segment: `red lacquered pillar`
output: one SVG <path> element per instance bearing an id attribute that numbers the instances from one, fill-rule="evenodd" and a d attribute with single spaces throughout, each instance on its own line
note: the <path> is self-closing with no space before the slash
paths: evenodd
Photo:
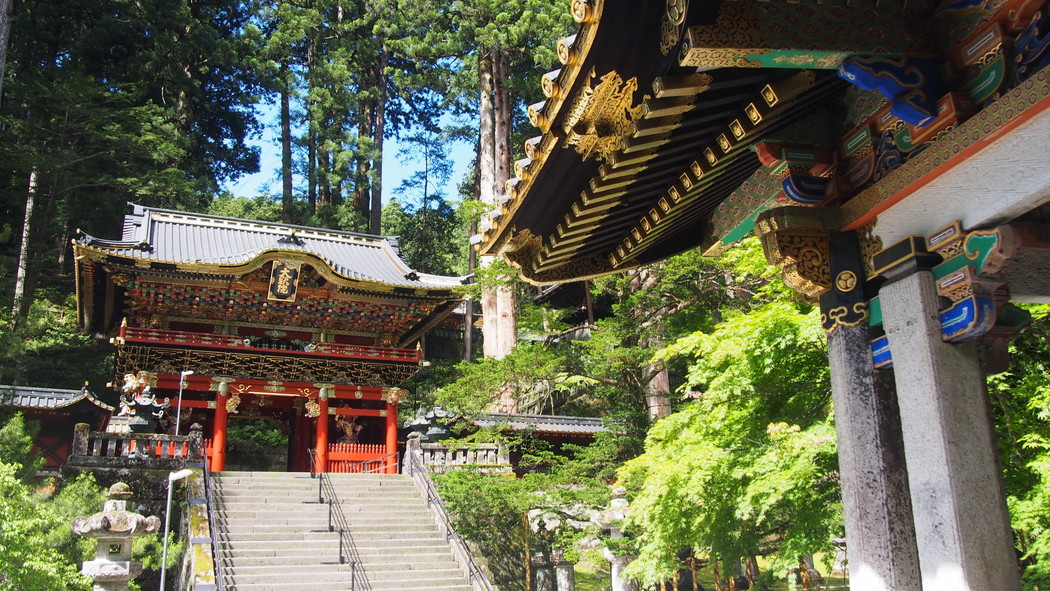
<path id="1" fill-rule="evenodd" d="M 228 413 L 226 405 L 229 381 L 220 379 L 216 397 L 212 441 L 212 455 L 210 468 L 211 472 L 221 472 L 224 468 L 226 449 L 226 442 Z"/>
<path id="2" fill-rule="evenodd" d="M 317 465 L 316 469 L 318 473 L 323 473 L 328 471 L 328 437 L 329 407 L 328 398 L 330 390 L 326 387 L 321 387 L 318 398 L 319 410 L 320 414 L 317 418 L 316 439 L 316 453 Z"/>
<path id="3" fill-rule="evenodd" d="M 397 453 L 397 436 L 398 414 L 397 405 L 388 402 L 386 405 L 386 423 L 385 454 L 390 457 L 387 464 L 386 472 L 389 474 L 397 474 L 397 467 L 396 456 L 392 455 Z"/>

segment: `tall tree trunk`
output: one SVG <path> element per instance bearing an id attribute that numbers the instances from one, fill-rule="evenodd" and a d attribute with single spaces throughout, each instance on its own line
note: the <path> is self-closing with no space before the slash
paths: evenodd
<path id="1" fill-rule="evenodd" d="M 307 94 L 306 101 L 307 131 L 307 164 L 306 171 L 308 188 L 307 194 L 311 212 L 316 214 L 317 208 L 317 169 L 316 164 L 318 135 L 316 106 L 312 103 L 315 93 L 313 69 L 314 61 L 314 41 L 311 37 L 308 42 L 306 65 Z"/>
<path id="2" fill-rule="evenodd" d="M 495 167 L 495 189 L 498 194 L 503 192 L 506 181 L 510 178 L 512 165 L 510 143 L 512 132 L 512 103 L 508 85 L 510 80 L 509 63 L 509 51 L 501 50 L 494 53 L 493 70 L 493 89 L 495 108 L 495 150 L 496 154 Z"/>
<path id="3" fill-rule="evenodd" d="M 670 389 L 668 372 L 666 368 L 660 368 L 647 385 L 646 400 L 650 419 L 654 421 L 671 415 Z M 657 368 L 650 366 L 651 371 Z"/>
<path id="4" fill-rule="evenodd" d="M 33 214 L 37 193 L 37 171 L 35 167 L 30 170 L 28 184 L 23 229 L 17 265 L 12 308 L 11 329 L 20 327 L 27 298 L 27 292 L 26 288 L 28 271 L 29 245 Z"/>
<path id="5" fill-rule="evenodd" d="M 478 199 L 488 207 L 495 207 L 496 198 L 495 187 L 495 164 L 492 56 L 482 47 L 479 51 L 479 77 L 480 85 L 479 108 L 478 173 L 479 180 L 478 190 Z M 498 337 L 498 312 L 496 304 L 496 289 L 492 287 L 484 287 L 481 295 L 483 347 L 483 352 L 486 357 L 501 358 Z M 489 256 L 481 257 L 480 264 L 483 268 L 492 264 L 493 258 Z"/>
<path id="6" fill-rule="evenodd" d="M 317 149 L 317 175 L 318 179 L 317 208 L 320 209 L 333 204 L 331 190 L 330 178 L 329 173 L 331 169 L 331 153 L 326 145 L 327 143 L 318 133 L 318 143 L 320 144 Z"/>
<path id="7" fill-rule="evenodd" d="M 0 104 L 2 104 L 2 97 L 3 83 L 6 71 L 6 58 L 11 26 L 14 19 L 14 0 L 0 0 Z"/>
<path id="8" fill-rule="evenodd" d="M 473 326 L 475 318 L 474 308 L 475 308 L 473 299 L 468 298 L 465 302 L 466 309 L 464 327 L 464 352 L 463 359 L 470 362 L 473 358 L 474 343 L 473 334 Z M 473 246 L 468 243 L 468 264 L 467 271 L 468 275 L 474 275 L 477 264 L 477 253 Z M 480 193 L 479 186 L 480 180 L 480 175 L 475 173 L 475 189 L 474 194 L 476 200 Z M 472 221 L 470 228 L 470 235 L 473 236 L 478 233 L 478 225 L 477 221 Z"/>
<path id="9" fill-rule="evenodd" d="M 280 114 L 282 161 L 281 171 L 282 183 L 282 222 L 291 223 L 294 218 L 294 206 L 292 160 L 291 114 L 290 105 L 291 84 L 289 79 L 290 75 L 287 63 L 282 60 L 281 67 L 281 76 L 282 80 L 280 94 L 281 109 Z"/>
<path id="10" fill-rule="evenodd" d="M 505 191 L 505 186 L 510 177 L 511 167 L 510 139 L 511 135 L 511 103 L 508 85 L 510 80 L 507 50 L 498 50 L 493 54 L 493 73 L 492 84 L 495 107 L 494 132 L 495 167 L 494 174 L 494 192 L 499 194 Z M 517 343 L 517 327 L 516 323 L 517 305 L 516 291 L 510 286 L 502 286 L 497 289 L 496 297 L 497 319 L 498 358 L 509 354 Z"/>
<path id="11" fill-rule="evenodd" d="M 375 153 L 372 166 L 373 176 L 369 222 L 369 226 L 371 234 L 380 234 L 382 219 L 382 164 L 385 127 L 386 81 L 385 70 L 388 64 L 389 52 L 385 44 L 380 51 L 377 83 L 378 96 L 375 109 L 374 137 Z"/>
<path id="12" fill-rule="evenodd" d="M 367 221 L 370 217 L 370 202 L 371 198 L 369 174 L 373 157 L 371 149 L 361 150 L 359 141 L 359 148 L 356 160 L 355 178 L 353 196 L 353 208 Z M 367 137 L 370 141 L 374 138 L 375 108 L 374 101 L 365 101 L 359 114 L 358 129 L 358 138 L 362 140 Z M 366 232 L 371 229 L 367 223 L 365 228 L 356 228 L 356 230 Z"/>

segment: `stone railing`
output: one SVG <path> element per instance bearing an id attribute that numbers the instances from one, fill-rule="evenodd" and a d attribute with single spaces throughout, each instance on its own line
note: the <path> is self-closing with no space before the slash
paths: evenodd
<path id="1" fill-rule="evenodd" d="M 424 452 L 421 445 L 439 445 L 437 444 L 421 444 L 418 433 L 410 433 L 406 444 L 404 472 L 410 475 L 416 489 L 426 500 L 435 523 L 450 545 L 454 558 L 468 579 L 473 591 L 493 591 L 487 572 L 482 568 L 468 543 L 455 531 L 451 517 L 434 483 L 430 477 L 430 468 L 423 463 Z"/>
<path id="2" fill-rule="evenodd" d="M 509 459 L 509 454 L 506 448 L 499 444 L 478 444 L 466 446 L 449 446 L 438 443 L 419 443 L 423 465 L 431 472 L 441 474 L 458 467 L 467 467 L 489 473 L 510 473 L 513 469 Z"/>
<path id="3" fill-rule="evenodd" d="M 88 424 L 80 423 L 75 426 L 71 454 L 67 464 L 79 468 L 138 468 L 174 470 L 184 468 L 187 461 L 199 462 L 202 456 L 203 443 L 200 425 L 191 426 L 190 434 L 181 436 L 157 434 L 91 432 Z"/>

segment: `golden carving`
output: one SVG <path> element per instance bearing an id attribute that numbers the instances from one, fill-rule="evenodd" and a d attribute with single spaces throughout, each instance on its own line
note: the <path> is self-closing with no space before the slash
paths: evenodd
<path id="1" fill-rule="evenodd" d="M 578 57 L 573 47 L 577 35 L 573 35 L 562 39 L 558 42 L 556 52 L 560 62 L 564 65 L 573 65 Z"/>
<path id="2" fill-rule="evenodd" d="M 663 55 L 667 55 L 678 43 L 680 39 L 680 27 L 685 20 L 687 7 L 685 0 L 667 0 L 666 10 L 661 20 L 661 37 L 660 50 Z"/>
<path id="3" fill-rule="evenodd" d="M 566 146 L 572 145 L 585 161 L 596 153 L 603 161 L 622 146 L 623 140 L 633 132 L 632 119 L 639 117 L 640 107 L 631 108 L 638 81 L 633 77 L 625 82 L 615 70 L 605 74 L 596 85 L 590 86 L 596 76 L 593 67 L 587 83 L 575 99 L 562 125 L 566 135 Z"/>
<path id="4" fill-rule="evenodd" d="M 541 79 L 541 89 L 544 95 L 549 98 L 559 98 L 561 87 L 558 82 L 558 77 L 561 71 L 562 70 L 555 70 L 555 71 L 544 74 Z"/>
<path id="5" fill-rule="evenodd" d="M 534 235 L 527 229 L 513 236 L 509 242 L 504 255 L 508 262 L 517 267 L 523 269 L 531 268 L 538 263 L 542 252 L 543 241 L 541 237 Z"/>
<path id="6" fill-rule="evenodd" d="M 799 212 L 797 207 L 784 207 L 764 212 L 756 219 L 755 230 L 759 236 L 768 262 L 782 269 L 784 282 L 812 302 L 832 288 L 829 254 L 829 231 L 820 217 L 821 211 L 816 209 Z"/>
<path id="7" fill-rule="evenodd" d="M 867 322 L 869 317 L 869 309 L 867 301 L 860 301 L 855 303 L 850 307 L 843 305 L 831 309 L 826 313 L 821 313 L 821 322 L 825 329 L 825 334 L 832 334 L 839 326 L 854 327 Z"/>
<path id="8" fill-rule="evenodd" d="M 571 14 L 576 22 L 582 24 L 591 21 L 595 15 L 594 3 L 602 0 L 573 0 L 571 7 Z"/>
<path id="9" fill-rule="evenodd" d="M 852 271 L 848 270 L 844 270 L 837 275 L 835 279 L 835 285 L 840 291 L 847 292 L 851 291 L 858 285 L 858 276 Z"/>
<path id="10" fill-rule="evenodd" d="M 135 345 L 118 346 L 116 365 L 118 376 L 128 372 L 128 368 L 149 367 L 156 373 L 176 374 L 184 367 L 196 367 L 201 375 L 235 375 L 241 378 L 283 382 L 326 382 L 372 386 L 392 386 L 399 385 L 418 371 L 417 363 L 403 363 L 339 359 L 332 357 L 311 357 L 268 355 L 217 350 L 181 349 Z"/>
<path id="11" fill-rule="evenodd" d="M 877 222 L 877 218 L 857 229 L 856 233 L 861 251 L 861 256 L 864 267 L 865 274 L 869 278 L 873 277 L 875 272 L 873 257 L 878 253 L 882 251 L 884 247 L 881 237 L 877 236 L 874 231 Z"/>

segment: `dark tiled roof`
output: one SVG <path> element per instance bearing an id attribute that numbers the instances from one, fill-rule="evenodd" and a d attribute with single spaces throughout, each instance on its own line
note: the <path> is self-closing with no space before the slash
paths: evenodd
<path id="1" fill-rule="evenodd" d="M 505 426 L 514 430 L 524 430 L 533 429 L 542 433 L 554 433 L 580 435 L 592 435 L 609 429 L 603 425 L 602 418 L 521 414 L 493 413 L 477 417 L 474 421 L 480 427 Z"/>
<path id="2" fill-rule="evenodd" d="M 54 410 L 68 407 L 85 400 L 105 411 L 113 412 L 115 408 L 97 399 L 86 386 L 79 390 L 73 390 L 18 386 L 0 385 L 0 404 L 17 408 Z"/>
<path id="3" fill-rule="evenodd" d="M 114 257 L 146 262 L 155 268 L 159 265 L 200 266 L 203 270 L 244 265 L 268 252 L 302 253 L 315 256 L 327 263 L 336 274 L 351 280 L 374 282 L 398 287 L 446 290 L 462 284 L 462 278 L 432 275 L 415 271 L 402 260 L 395 238 L 369 235 L 152 208 L 131 204 L 133 210 L 125 219 L 122 239 L 118 241 L 101 239 L 84 234 L 77 241 L 82 247 Z"/>

